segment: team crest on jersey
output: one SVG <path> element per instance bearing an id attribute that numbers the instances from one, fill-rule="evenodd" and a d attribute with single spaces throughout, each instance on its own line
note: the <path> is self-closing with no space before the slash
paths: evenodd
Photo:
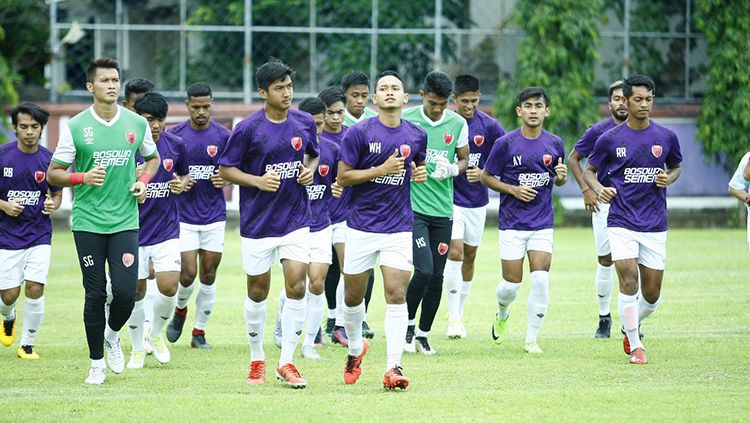
<path id="1" fill-rule="evenodd" d="M 130 267 L 134 264 L 135 258 L 133 254 L 129 253 L 124 253 L 122 256 L 122 262 L 125 267 Z"/>
<path id="2" fill-rule="evenodd" d="M 545 166 L 550 166 L 552 162 L 552 156 L 549 154 L 544 154 L 543 157 L 543 161 Z"/>
<path id="3" fill-rule="evenodd" d="M 215 145 L 209 145 L 206 147 L 207 153 L 210 157 L 215 157 L 218 152 L 218 147 Z"/>
<path id="4" fill-rule="evenodd" d="M 405 158 L 409 157 L 409 156 L 411 152 L 411 146 L 408 144 L 402 144 L 399 149 L 402 157 Z"/>
<path id="5" fill-rule="evenodd" d="M 36 171 L 34 176 L 37 183 L 40 184 L 45 180 L 46 174 L 44 171 Z"/>
<path id="6" fill-rule="evenodd" d="M 322 165 L 319 165 L 318 167 L 318 171 L 321 176 L 321 177 L 325 177 L 328 175 L 329 171 L 329 165 L 324 165 L 326 164 Z"/>
<path id="7" fill-rule="evenodd" d="M 447 243 L 441 242 L 438 246 L 438 252 L 441 256 L 446 254 L 448 252 L 449 246 Z"/>
<path id="8" fill-rule="evenodd" d="M 443 140 L 446 145 L 450 145 L 452 142 L 454 137 L 452 133 L 444 133 L 443 136 Z"/>
<path id="9" fill-rule="evenodd" d="M 484 136 L 482 135 L 475 135 L 473 139 L 474 142 L 477 147 L 481 147 L 483 145 L 484 141 Z"/>
<path id="10" fill-rule="evenodd" d="M 130 144 L 134 144 L 136 139 L 136 135 L 134 131 L 128 131 L 126 134 L 126 139 L 129 145 Z"/>
<path id="11" fill-rule="evenodd" d="M 658 145 L 654 145 L 651 147 L 651 151 L 653 155 L 655 158 L 659 158 L 662 154 L 663 151 L 662 146 Z"/>
<path id="12" fill-rule="evenodd" d="M 291 144 L 295 151 L 300 151 L 300 150 L 302 146 L 302 138 L 300 137 L 292 137 L 291 140 Z"/>
<path id="13" fill-rule="evenodd" d="M 173 163 L 173 159 L 164 159 L 162 163 L 165 170 L 168 172 L 172 171 L 174 162 Z"/>

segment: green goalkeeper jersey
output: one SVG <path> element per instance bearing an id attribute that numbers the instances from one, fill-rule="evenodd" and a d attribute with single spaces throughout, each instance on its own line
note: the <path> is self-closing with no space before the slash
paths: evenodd
<path id="1" fill-rule="evenodd" d="M 350 127 L 355 124 L 365 119 L 376 116 L 379 114 L 369 107 L 365 107 L 362 116 L 358 119 L 353 116 L 345 109 L 344 120 L 344 126 Z"/>
<path id="2" fill-rule="evenodd" d="M 456 149 L 468 145 L 468 126 L 465 119 L 453 111 L 446 109 L 441 119 L 437 121 L 431 121 L 424 113 L 422 105 L 405 110 L 401 117 L 421 126 L 428 133 L 428 140 L 426 161 L 428 178 L 426 182 L 419 184 L 411 182 L 411 201 L 413 210 L 424 215 L 436 217 L 453 217 L 453 178 L 449 177 L 444 180 L 440 181 L 431 177 L 436 167 L 435 159 L 438 155 L 444 157 L 454 164 L 456 160 Z"/>
<path id="3" fill-rule="evenodd" d="M 103 185 L 98 187 L 81 184 L 74 187 L 74 199 L 72 213 L 72 230 L 104 234 L 109 234 L 139 228 L 139 217 L 137 201 L 130 191 L 130 187 L 136 180 L 136 151 L 149 160 L 156 152 L 156 147 L 146 120 L 142 117 L 124 108 L 118 106 L 118 111 L 111 121 L 106 121 L 96 115 L 92 106 L 70 119 L 67 127 L 63 130 L 52 160 L 64 166 L 75 165 L 76 172 L 86 172 L 97 166 L 106 167 L 106 174 Z"/>

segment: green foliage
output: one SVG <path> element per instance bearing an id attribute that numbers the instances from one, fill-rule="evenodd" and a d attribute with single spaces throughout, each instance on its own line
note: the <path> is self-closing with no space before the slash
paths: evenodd
<path id="1" fill-rule="evenodd" d="M 599 56 L 597 49 L 599 38 L 597 26 L 602 10 L 603 0 L 543 0 L 535 2 L 518 2 L 513 12 L 513 18 L 525 32 L 519 46 L 519 58 L 515 79 L 500 81 L 494 106 L 496 114 L 506 129 L 519 126 L 515 111 L 517 91 L 522 87 L 539 86 L 545 88 L 550 100 L 551 113 L 544 121 L 545 129 L 562 137 L 569 149 L 588 126 L 598 120 L 597 103 L 594 97 L 594 69 Z"/>
<path id="2" fill-rule="evenodd" d="M 750 134 L 750 51 L 747 47 L 747 35 L 750 31 L 750 2 L 739 0 L 730 1 L 714 0 L 697 1 L 695 15 L 695 23 L 698 29 L 703 32 L 707 40 L 710 65 L 703 104 L 697 119 L 698 134 L 707 155 L 722 159 L 727 170 L 732 170 L 739 159 L 748 149 L 748 134 Z"/>

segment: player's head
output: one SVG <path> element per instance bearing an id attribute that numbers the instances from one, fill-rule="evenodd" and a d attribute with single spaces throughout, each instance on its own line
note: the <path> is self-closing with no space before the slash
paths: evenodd
<path id="1" fill-rule="evenodd" d="M 142 78 L 135 78 L 127 82 L 124 87 L 124 95 L 123 106 L 132 111 L 136 111 L 134 105 L 138 98 L 139 98 L 145 94 L 154 90 L 154 84 L 150 80 Z"/>
<path id="2" fill-rule="evenodd" d="M 26 102 L 28 103 L 23 103 L 12 109 L 10 114 L 13 129 L 17 136 L 18 142 L 28 148 L 34 148 L 39 143 L 44 126 L 48 123 L 49 114 L 46 110 L 35 104 Z"/>
<path id="3" fill-rule="evenodd" d="M 279 110 L 288 110 L 292 104 L 293 96 L 293 79 L 294 72 L 292 68 L 275 58 L 271 58 L 270 60 L 258 68 L 255 75 L 255 80 L 259 95 L 265 100 L 267 106 Z"/>
<path id="4" fill-rule="evenodd" d="M 624 121 L 628 115 L 628 111 L 625 97 L 623 94 L 623 89 L 624 81 L 618 80 L 610 85 L 608 91 L 608 104 L 612 117 L 620 121 Z"/>
<path id="5" fill-rule="evenodd" d="M 120 92 L 120 69 L 117 61 L 110 58 L 99 58 L 91 61 L 88 66 L 86 71 L 87 79 L 86 88 L 93 96 L 95 103 L 112 104 L 116 103 Z"/>
<path id="6" fill-rule="evenodd" d="M 455 79 L 453 85 L 453 99 L 457 106 L 456 111 L 467 120 L 473 118 L 478 107 L 481 95 L 480 88 L 480 82 L 479 78 L 471 74 L 460 74 Z"/>
<path id="7" fill-rule="evenodd" d="M 353 71 L 343 77 L 341 82 L 342 88 L 346 97 L 346 108 L 351 115 L 358 118 L 363 114 L 368 102 L 369 90 L 369 79 L 367 75 L 362 72 L 357 71 Z"/>
<path id="8" fill-rule="evenodd" d="M 189 86 L 187 90 L 187 97 L 185 103 L 189 113 L 192 125 L 197 128 L 204 129 L 210 125 L 210 120 L 212 112 L 212 106 L 213 102 L 212 91 L 208 84 L 201 82 L 196 82 Z"/>
<path id="9" fill-rule="evenodd" d="M 626 98 L 628 111 L 628 116 L 638 119 L 648 119 L 652 110 L 655 91 L 655 85 L 653 80 L 647 76 L 641 75 L 634 75 L 625 80 L 623 86 L 623 94 Z"/>
<path id="10" fill-rule="evenodd" d="M 165 97 L 161 94 L 154 92 L 150 92 L 145 94 L 136 101 L 135 106 L 136 112 L 147 119 L 154 141 L 158 141 L 162 132 L 165 128 L 165 121 L 168 111 L 168 103 Z"/>
<path id="11" fill-rule="evenodd" d="M 431 71 L 426 76 L 419 94 L 423 100 L 423 108 L 424 112 L 431 120 L 436 121 L 441 119 L 448 104 L 449 98 L 452 92 L 453 86 L 451 79 L 446 73 L 439 71 Z"/>
<path id="12" fill-rule="evenodd" d="M 396 71 L 386 70 L 379 74 L 375 82 L 375 92 L 372 98 L 374 103 L 383 111 L 393 111 L 402 108 L 404 104 L 408 102 L 409 95 L 405 92 L 403 79 Z"/>
<path id="13" fill-rule="evenodd" d="M 338 133 L 341 131 L 344 118 L 345 105 L 346 97 L 343 91 L 339 87 L 331 86 L 320 92 L 318 96 L 325 104 L 327 109 L 325 115 L 325 129 L 332 133 Z"/>
<path id="14" fill-rule="evenodd" d="M 317 97 L 308 97 L 301 101 L 298 106 L 299 110 L 309 113 L 314 119 L 317 129 L 317 135 L 320 136 L 323 130 L 326 110 L 326 105 L 323 100 Z"/>
<path id="15" fill-rule="evenodd" d="M 543 88 L 537 87 L 527 87 L 518 92 L 517 99 L 517 105 L 516 110 L 517 116 L 521 118 L 524 126 L 531 128 L 541 127 L 545 117 L 549 115 L 550 111 L 549 104 L 549 99 Z"/>

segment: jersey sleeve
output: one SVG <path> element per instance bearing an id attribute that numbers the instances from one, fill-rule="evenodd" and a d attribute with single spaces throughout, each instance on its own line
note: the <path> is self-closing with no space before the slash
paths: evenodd
<path id="1" fill-rule="evenodd" d="M 360 157 L 362 145 L 361 146 L 360 128 L 353 125 L 345 134 L 340 146 L 339 159 L 348 165 L 354 168 L 358 165 Z"/>
<path id="2" fill-rule="evenodd" d="M 607 162 L 608 158 L 608 151 L 607 147 L 609 143 L 608 139 L 610 134 L 606 132 L 597 139 L 591 152 L 588 157 L 588 163 L 594 167 L 598 169 L 602 169 Z"/>
<path id="3" fill-rule="evenodd" d="M 581 137 L 574 146 L 574 149 L 583 157 L 588 157 L 592 151 L 595 144 L 597 140 L 596 135 L 597 132 L 593 125 L 592 125 L 585 131 Z"/>
<path id="4" fill-rule="evenodd" d="M 556 145 L 557 150 L 558 158 L 561 158 L 563 163 L 566 163 L 566 157 L 564 145 L 563 141 L 560 139 L 558 139 Z M 557 164 L 557 160 L 556 159 L 552 166 L 553 168 Z"/>
<path id="5" fill-rule="evenodd" d="M 419 135 L 419 147 L 415 153 L 413 161 L 416 164 L 422 163 L 426 161 L 428 138 L 427 133 L 421 128 L 417 128 L 420 130 Z"/>
<path id="6" fill-rule="evenodd" d="M 252 140 L 248 136 L 245 127 L 240 125 L 236 127 L 227 141 L 225 148 L 220 157 L 217 163 L 221 166 L 236 167 L 240 167 L 241 164 L 244 158 L 249 144 Z"/>
<path id="7" fill-rule="evenodd" d="M 501 139 L 496 140 L 492 148 L 485 164 L 485 171 L 495 176 L 500 176 L 507 160 L 509 145 L 508 141 Z"/>
<path id="8" fill-rule="evenodd" d="M 148 160 L 152 158 L 156 153 L 157 149 L 151 133 L 147 125 L 142 143 L 138 150 L 138 151 L 144 159 Z"/>
<path id="9" fill-rule="evenodd" d="M 65 126 L 63 130 L 54 153 L 51 160 L 61 165 L 70 166 L 75 159 L 76 153 L 76 147 L 69 127 Z"/>
<path id="10" fill-rule="evenodd" d="M 746 180 L 743 175 L 745 167 L 750 159 L 750 152 L 747 152 L 742 158 L 740 162 L 728 184 L 729 187 L 738 190 L 743 190 L 747 191 L 750 186 L 750 182 Z"/>
<path id="11" fill-rule="evenodd" d="M 682 158 L 680 146 L 679 141 L 676 134 L 670 131 L 670 135 L 671 147 L 666 158 L 665 157 L 665 162 L 668 168 L 674 167 L 682 162 Z"/>
<path id="12" fill-rule="evenodd" d="M 462 118 L 463 124 L 457 140 L 456 147 L 457 148 L 461 148 L 468 145 L 469 141 L 468 137 L 469 133 L 468 123 L 467 123 L 465 119 Z"/>
<path id="13" fill-rule="evenodd" d="M 308 125 L 306 137 L 309 141 L 306 146 L 304 153 L 312 157 L 318 157 L 320 153 L 319 151 L 320 147 L 319 145 L 320 143 L 317 136 L 317 130 L 316 126 L 311 119 L 312 125 Z"/>
<path id="14" fill-rule="evenodd" d="M 187 148 L 184 142 L 185 141 L 181 141 L 176 144 L 176 149 L 178 153 L 178 160 L 176 164 L 175 171 L 177 174 L 182 176 L 189 174 L 188 159 L 187 152 Z"/>

